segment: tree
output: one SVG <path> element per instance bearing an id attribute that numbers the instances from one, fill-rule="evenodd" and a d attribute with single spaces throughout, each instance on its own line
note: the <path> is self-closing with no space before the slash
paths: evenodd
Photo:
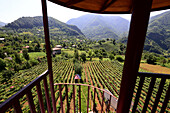
<path id="1" fill-rule="evenodd" d="M 74 65 L 75 73 L 75 74 L 79 74 L 81 77 L 82 73 L 82 69 L 83 69 L 81 65 L 81 64 L 76 62 Z"/>
<path id="2" fill-rule="evenodd" d="M 20 54 L 19 54 L 15 52 L 14 54 L 15 58 L 15 62 L 19 64 L 21 63 L 21 61 Z"/>
<path id="3" fill-rule="evenodd" d="M 117 56 L 116 59 L 117 60 L 120 62 L 123 62 L 124 60 L 121 56 Z"/>
<path id="4" fill-rule="evenodd" d="M 84 63 L 86 60 L 86 53 L 83 52 L 83 54 L 82 52 L 80 56 Z"/>
<path id="5" fill-rule="evenodd" d="M 110 60 L 113 60 L 114 59 L 114 55 L 112 54 L 109 55 Z"/>
<path id="6" fill-rule="evenodd" d="M 148 56 L 147 61 L 148 64 L 156 64 L 156 62 L 157 58 L 153 55 L 152 54 Z"/>
<path id="7" fill-rule="evenodd" d="M 2 49 L 0 49 L 0 58 L 5 58 L 5 55 Z"/>
<path id="8" fill-rule="evenodd" d="M 79 57 L 79 54 L 77 49 L 74 50 L 74 55 L 75 59 L 77 59 L 78 61 Z"/>
<path id="9" fill-rule="evenodd" d="M 89 54 L 90 60 L 91 62 L 92 60 L 92 51 L 90 49 L 88 53 Z"/>
<path id="10" fill-rule="evenodd" d="M 116 43 L 114 38 L 112 42 L 115 46 Z"/>
<path id="11" fill-rule="evenodd" d="M 0 71 L 5 70 L 6 65 L 5 61 L 1 58 L 0 59 Z"/>
<path id="12" fill-rule="evenodd" d="M 23 51 L 23 57 L 28 61 L 29 60 L 29 56 L 28 51 L 29 50 L 25 49 Z"/>
<path id="13" fill-rule="evenodd" d="M 103 56 L 100 54 L 99 55 L 99 59 L 102 60 L 103 60 Z"/>

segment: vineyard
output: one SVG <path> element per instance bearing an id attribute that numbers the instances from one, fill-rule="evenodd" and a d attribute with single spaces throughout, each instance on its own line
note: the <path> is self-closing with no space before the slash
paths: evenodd
<path id="1" fill-rule="evenodd" d="M 117 61 L 104 61 L 98 62 L 100 61 L 96 61 L 94 62 L 90 62 L 82 63 L 83 69 L 82 75 L 81 77 L 83 81 L 83 84 L 87 84 L 95 86 L 102 89 L 108 89 L 117 99 L 119 96 L 120 86 L 123 66 Z M 82 86 L 81 89 L 79 87 L 77 86 L 73 87 L 72 85 L 68 85 L 67 87 L 63 85 L 59 86 L 55 85 L 54 87 L 55 93 L 55 97 L 57 108 L 57 112 L 61 112 L 61 100 L 59 94 L 60 93 L 62 93 L 62 100 L 63 106 L 67 106 L 69 107 L 64 107 L 64 112 L 72 112 L 74 111 L 73 104 L 75 98 L 75 104 L 77 108 L 76 110 L 77 112 L 80 106 L 78 106 L 79 101 L 78 100 L 78 95 L 79 91 L 81 90 L 81 112 L 85 113 L 86 111 L 87 113 L 86 105 L 87 107 L 87 88 L 89 87 Z M 4 102 L 5 100 L 14 94 L 34 79 L 39 75 L 43 73 L 47 68 L 47 63 L 41 63 L 39 65 L 15 74 L 13 78 L 6 83 L 0 84 L 1 89 L 0 90 L 0 103 Z M 76 73 L 74 73 L 74 64 L 71 62 L 53 62 L 53 69 L 54 83 L 75 83 L 74 77 Z M 94 97 L 94 89 L 90 87 L 90 99 L 89 110 L 96 109 L 97 111 L 101 111 L 102 102 L 102 98 L 103 92 L 99 90 L 96 90 L 96 94 Z M 141 112 L 144 105 L 144 101 L 146 97 L 148 91 L 149 83 L 151 82 L 151 78 L 147 77 L 149 78 L 145 78 L 140 97 L 137 109 Z M 147 110 L 149 113 L 152 109 L 152 108 L 158 89 L 160 83 L 160 79 L 157 79 L 152 93 L 151 99 L 148 106 Z M 163 93 L 160 100 L 159 104 L 157 108 L 157 112 L 160 112 L 160 109 L 164 100 L 166 93 L 167 90 L 170 83 L 170 80 L 167 80 L 164 86 Z M 34 103 L 37 112 L 41 110 L 38 103 L 38 99 L 36 91 L 36 87 L 32 89 Z M 25 95 L 24 97 L 20 99 L 21 106 L 22 108 L 26 113 L 29 109 L 28 102 Z M 134 91 L 133 100 L 135 98 L 139 83 L 140 78 L 138 77 L 136 81 L 136 86 Z M 44 90 L 43 83 L 41 82 L 42 95 L 44 96 L 45 95 Z M 166 110 L 167 113 L 170 109 L 170 103 L 168 103 Z M 107 108 L 107 106 L 105 102 L 104 104 L 104 110 L 108 109 Z M 73 95 L 73 88 L 75 88 L 75 95 Z M 66 102 L 67 98 L 68 98 L 69 104 L 68 106 Z M 14 110 L 11 108 L 7 111 L 10 112 Z M 45 99 L 43 99 L 46 107 L 46 103 Z M 109 110 L 114 111 L 112 108 Z M 68 92 L 68 97 L 66 95 Z M 49 81 L 46 82 L 49 84 Z M 95 100 L 95 103 L 92 101 Z M 95 108 L 93 107 L 95 104 Z"/>

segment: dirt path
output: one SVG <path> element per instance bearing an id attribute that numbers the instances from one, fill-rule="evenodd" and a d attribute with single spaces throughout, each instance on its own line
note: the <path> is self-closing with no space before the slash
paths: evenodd
<path id="1" fill-rule="evenodd" d="M 170 74 L 170 68 L 159 66 L 161 65 L 153 65 L 145 63 L 141 63 L 140 66 L 140 68 L 150 72 L 157 73 Z"/>

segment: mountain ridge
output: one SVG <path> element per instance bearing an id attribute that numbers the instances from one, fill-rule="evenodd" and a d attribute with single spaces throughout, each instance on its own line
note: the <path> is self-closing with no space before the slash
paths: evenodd
<path id="1" fill-rule="evenodd" d="M 52 17 L 48 17 L 49 29 L 50 34 L 53 36 L 61 36 L 59 37 L 64 36 L 62 37 L 69 36 L 78 36 L 85 37 L 84 35 L 78 27 L 73 25 L 69 25 L 58 20 Z M 39 30 L 43 31 L 43 21 L 42 16 L 36 16 L 34 17 L 23 17 L 19 18 L 16 20 L 12 22 L 7 24 L 6 26 L 5 24 L 5 28 L 15 29 L 16 30 L 20 30 L 18 31 L 25 29 L 27 31 L 31 29 L 36 29 L 38 33 Z"/>
<path id="2" fill-rule="evenodd" d="M 119 35 L 123 35 L 122 34 L 127 32 L 129 27 L 129 21 L 125 19 L 118 16 L 103 16 L 99 15 L 87 14 L 88 15 L 79 16 L 81 17 L 71 19 L 66 22 L 68 24 L 75 25 L 85 34 L 87 38 L 94 39 L 98 40 L 108 38 L 118 39 L 120 38 Z M 108 32 L 109 34 L 109 35 L 107 34 Z"/>

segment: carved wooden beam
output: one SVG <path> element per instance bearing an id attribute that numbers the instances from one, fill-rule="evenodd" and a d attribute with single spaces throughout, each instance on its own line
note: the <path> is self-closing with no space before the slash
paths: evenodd
<path id="1" fill-rule="evenodd" d="M 113 0 L 109 1 L 111 0 L 106 0 L 104 4 L 100 10 L 100 12 L 104 12 L 104 10 L 105 10 L 112 4 L 117 0 Z"/>
<path id="2" fill-rule="evenodd" d="M 77 3 L 84 1 L 85 0 L 69 0 L 66 4 L 67 6 L 71 6 Z"/>

